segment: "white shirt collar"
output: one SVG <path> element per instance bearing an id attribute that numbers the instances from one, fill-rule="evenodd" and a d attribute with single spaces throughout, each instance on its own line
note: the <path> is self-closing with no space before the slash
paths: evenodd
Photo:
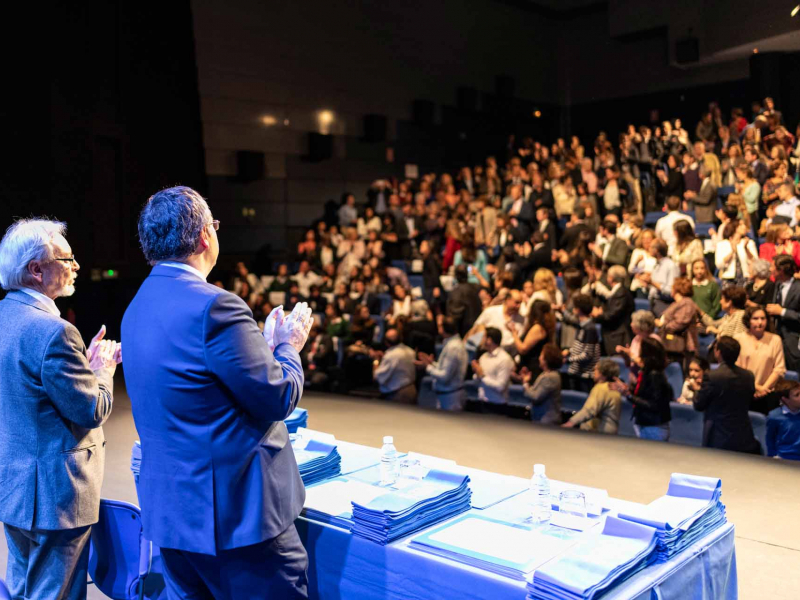
<path id="1" fill-rule="evenodd" d="M 163 266 L 167 266 L 177 268 L 183 270 L 192 274 L 196 276 L 205 282 L 206 278 L 200 271 L 193 267 L 187 264 L 175 261 L 162 261 L 156 264 Z"/>
<path id="2" fill-rule="evenodd" d="M 47 311 L 55 316 L 60 317 L 61 314 L 54 301 L 50 298 L 38 291 L 28 288 L 19 288 L 19 291 L 26 293 L 43 304 Z"/>

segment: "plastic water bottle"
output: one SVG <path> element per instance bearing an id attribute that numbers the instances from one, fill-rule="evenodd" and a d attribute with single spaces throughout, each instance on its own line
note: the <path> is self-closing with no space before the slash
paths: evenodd
<path id="1" fill-rule="evenodd" d="M 551 506 L 550 487 L 549 481 L 545 473 L 545 465 L 541 464 L 535 464 L 530 486 L 531 517 L 534 525 L 548 525 L 551 519 L 551 514 L 552 510 Z"/>
<path id="2" fill-rule="evenodd" d="M 394 484 L 397 480 L 397 452 L 393 442 L 393 436 L 385 436 L 383 439 L 383 445 L 381 451 L 380 467 L 381 485 L 389 485 Z"/>

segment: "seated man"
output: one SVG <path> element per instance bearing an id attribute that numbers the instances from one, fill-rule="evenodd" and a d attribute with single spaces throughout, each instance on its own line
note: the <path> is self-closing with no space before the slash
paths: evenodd
<path id="1" fill-rule="evenodd" d="M 434 362 L 434 356 L 422 352 L 418 353 L 419 358 L 418 365 L 425 367 L 426 373 L 433 378 L 433 388 L 437 398 L 437 409 L 452 411 L 458 411 L 463 409 L 464 399 L 464 383 L 468 362 L 468 356 L 465 344 L 458 334 L 457 326 L 455 320 L 450 317 L 444 317 L 441 322 L 440 332 L 444 339 L 444 345 L 438 361 Z"/>
<path id="2" fill-rule="evenodd" d="M 485 351 L 478 360 L 472 360 L 472 366 L 474 373 L 474 378 L 480 382 L 479 398 L 490 405 L 503 406 L 507 403 L 507 395 L 511 372 L 514 368 L 514 362 L 510 355 L 500 346 L 502 335 L 498 328 L 488 327 L 485 333 L 483 344 Z M 488 407 L 490 412 L 503 412 Z"/>
<path id="3" fill-rule="evenodd" d="M 387 349 L 380 360 L 376 359 L 373 363 L 374 373 L 374 379 L 378 382 L 382 398 L 402 403 L 412 404 L 416 403 L 417 394 L 415 385 L 416 373 L 414 362 L 414 351 L 401 342 L 399 331 L 393 327 L 386 331 L 384 339 Z"/>
<path id="4" fill-rule="evenodd" d="M 618 378 L 620 373 L 619 366 L 610 359 L 605 358 L 600 360 L 594 370 L 594 378 L 595 384 L 583 407 L 561 426 L 568 428 L 579 426 L 582 430 L 613 434 L 618 434 L 622 403 L 620 393 L 610 388 L 609 383 Z"/>
<path id="5" fill-rule="evenodd" d="M 694 409 L 705 413 L 702 446 L 756 454 L 762 453 L 759 442 L 755 439 L 748 412 L 755 393 L 755 379 L 753 373 L 735 365 L 741 349 L 739 342 L 728 336 L 720 336 L 716 343 L 714 352 L 717 362 L 721 363 L 717 369 L 711 370 L 704 375 L 702 386 L 693 399 Z"/>
<path id="6" fill-rule="evenodd" d="M 766 443 L 768 456 L 782 459 L 800 461 L 800 383 L 793 381 L 788 383 L 788 387 L 783 393 L 781 400 L 781 405 L 770 412 L 767 420 Z"/>

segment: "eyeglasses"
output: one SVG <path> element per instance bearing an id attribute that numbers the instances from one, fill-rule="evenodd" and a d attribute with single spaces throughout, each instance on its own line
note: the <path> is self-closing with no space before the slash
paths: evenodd
<path id="1" fill-rule="evenodd" d="M 76 261 L 75 257 L 73 256 L 74 257 L 58 258 L 53 259 L 56 261 L 69 263 L 74 264 Z"/>
<path id="2" fill-rule="evenodd" d="M 220 221 L 218 220 L 213 220 L 208 223 L 209 224 L 213 227 L 214 231 L 218 231 L 220 227 Z"/>

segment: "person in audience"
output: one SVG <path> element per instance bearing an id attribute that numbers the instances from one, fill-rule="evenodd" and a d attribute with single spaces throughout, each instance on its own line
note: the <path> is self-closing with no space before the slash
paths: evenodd
<path id="1" fill-rule="evenodd" d="M 747 280 L 751 277 L 751 269 L 753 261 L 757 258 L 757 250 L 754 241 L 748 237 L 748 227 L 743 221 L 739 221 L 735 227 L 727 227 L 723 233 L 723 239 L 717 245 L 715 255 L 715 263 L 719 271 L 719 277 L 723 283 L 723 287 L 730 285 L 735 285 L 742 288 Z"/>
<path id="2" fill-rule="evenodd" d="M 615 352 L 626 357 L 632 370 L 637 369 L 640 362 L 640 358 L 641 344 L 644 339 L 653 339 L 660 342 L 660 337 L 655 333 L 656 325 L 656 320 L 654 315 L 651 311 L 645 310 L 637 310 L 631 316 L 631 328 L 633 336 L 629 346 L 616 346 Z"/>
<path id="3" fill-rule="evenodd" d="M 556 319 L 550 303 L 540 300 L 535 300 L 532 304 L 527 320 L 528 329 L 521 337 L 513 323 L 507 323 L 506 327 L 512 335 L 521 366 L 528 369 L 534 379 L 538 377 L 540 370 L 540 355 L 544 346 L 548 343 L 552 343 L 555 339 Z"/>
<path id="4" fill-rule="evenodd" d="M 422 298 L 412 302 L 410 318 L 405 322 L 402 332 L 405 344 L 412 348 L 417 352 L 421 351 L 427 354 L 433 354 L 435 349 L 436 338 L 438 334 L 438 329 L 436 324 L 432 318 L 432 314 L 426 302 Z"/>
<path id="5" fill-rule="evenodd" d="M 514 368 L 514 361 L 501 345 L 502 335 L 499 329 L 492 327 L 486 327 L 482 346 L 484 351 L 477 360 L 473 360 L 471 364 L 475 379 L 479 382 L 479 399 L 485 403 L 485 407 L 491 412 L 502 412 L 507 402 L 507 396 L 511 373 Z"/>
<path id="6" fill-rule="evenodd" d="M 604 358 L 597 363 L 594 372 L 594 380 L 595 384 L 582 408 L 571 417 L 562 427 L 569 428 L 578 426 L 583 430 L 609 434 L 618 434 L 622 403 L 621 396 L 619 392 L 611 388 L 611 384 L 619 377 L 620 372 L 619 365 L 610 359 Z"/>
<path id="7" fill-rule="evenodd" d="M 746 332 L 747 328 L 743 323 L 744 311 L 746 307 L 747 297 L 745 289 L 740 287 L 730 286 L 723 289 L 720 294 L 720 306 L 724 314 L 719 320 L 708 314 L 701 315 L 701 322 L 706 329 L 706 332 L 718 336 L 726 335 L 734 337 L 738 334 Z"/>
<path id="8" fill-rule="evenodd" d="M 679 268 L 667 255 L 668 249 L 667 242 L 657 238 L 651 245 L 651 253 L 657 262 L 651 273 L 640 273 L 635 276 L 647 291 L 652 310 L 656 316 L 660 316 L 673 300 L 672 293 L 673 282 L 680 275 Z"/>
<path id="9" fill-rule="evenodd" d="M 749 216 L 749 221 L 753 231 L 758 231 L 760 219 L 759 214 L 759 200 L 763 202 L 761 186 L 757 180 L 753 171 L 750 167 L 743 163 L 737 165 L 735 172 L 738 179 L 735 184 L 736 193 L 742 197 L 747 212 Z"/>
<path id="10" fill-rule="evenodd" d="M 755 377 L 755 385 L 754 400 L 751 404 L 750 410 L 756 410 L 765 414 L 777 405 L 778 399 L 773 393 L 776 385 L 786 372 L 784 349 L 780 337 L 767 331 L 768 321 L 767 314 L 764 308 L 757 306 L 746 308 L 742 321 L 747 331 L 734 337 L 740 346 L 737 365 L 753 373 Z"/>
<path id="11" fill-rule="evenodd" d="M 340 229 L 344 230 L 347 227 L 354 226 L 357 224 L 358 214 L 355 204 L 357 203 L 354 195 L 350 193 L 345 193 L 340 207 L 338 211 L 338 222 Z"/>
<path id="12" fill-rule="evenodd" d="M 342 317 L 342 313 L 335 303 L 331 303 L 326 306 L 325 315 L 326 334 L 332 338 L 338 338 L 341 343 L 349 343 L 351 338 L 350 325 L 348 321 Z"/>
<path id="13" fill-rule="evenodd" d="M 800 282 L 795 278 L 796 266 L 794 260 L 786 255 L 779 255 L 773 260 L 772 273 L 775 283 L 775 290 L 772 302 L 766 305 L 766 312 L 772 319 L 773 330 L 783 341 L 784 354 L 786 361 L 786 368 L 796 372 L 800 371 L 800 350 L 798 346 L 800 342 Z"/>
<path id="14" fill-rule="evenodd" d="M 667 214 L 656 222 L 655 229 L 656 236 L 665 242 L 670 250 L 677 242 L 674 230 L 674 223 L 681 220 L 686 220 L 694 231 L 695 225 L 694 219 L 688 215 L 680 212 L 681 204 L 681 199 L 676 196 L 671 196 L 667 198 L 664 209 Z"/>
<path id="15" fill-rule="evenodd" d="M 355 341 L 361 341 L 368 345 L 372 342 L 375 336 L 375 330 L 377 326 L 376 321 L 372 318 L 368 305 L 362 304 L 357 307 L 357 309 L 350 322 L 350 336 Z"/>
<path id="16" fill-rule="evenodd" d="M 786 382 L 786 386 L 781 393 L 781 405 L 772 410 L 768 415 L 766 427 L 766 446 L 767 456 L 786 460 L 800 461 L 800 383 L 794 381 Z"/>
<path id="17" fill-rule="evenodd" d="M 674 210 L 678 210 L 680 205 L 680 200 L 683 196 L 685 189 L 683 176 L 679 167 L 679 158 L 673 153 L 668 153 L 666 161 L 666 168 L 662 166 L 656 169 L 657 183 L 657 192 L 659 199 L 669 203 L 669 198 L 676 198 L 678 207 Z"/>
<path id="18" fill-rule="evenodd" d="M 692 399 L 695 410 L 705 413 L 702 446 L 755 454 L 761 454 L 761 444 L 755 439 L 748 412 L 756 390 L 754 374 L 747 370 L 736 365 L 740 352 L 740 343 L 728 336 L 721 336 L 717 341 L 714 351 L 719 367 L 704 374 L 702 385 Z"/>
<path id="19" fill-rule="evenodd" d="M 594 369 L 601 355 L 601 344 L 595 323 L 591 316 L 593 307 L 591 298 L 584 294 L 578 294 L 572 299 L 573 307 L 573 315 L 564 315 L 565 319 L 578 326 L 578 330 L 571 346 L 568 350 L 563 350 L 563 354 L 568 365 L 568 376 L 571 388 L 580 391 L 588 393 L 591 388 Z"/>
<path id="20" fill-rule="evenodd" d="M 384 339 L 387 349 L 382 355 L 378 353 L 373 363 L 373 379 L 378 383 L 382 398 L 395 402 L 406 404 L 415 404 L 417 400 L 415 358 L 415 352 L 403 343 L 399 332 L 396 328 L 392 327 L 385 332 Z"/>
<path id="21" fill-rule="evenodd" d="M 388 324 L 392 326 L 397 325 L 399 319 L 411 317 L 411 297 L 407 290 L 401 285 L 396 285 L 393 287 L 394 297 L 390 311 L 386 317 Z"/>
<path id="22" fill-rule="evenodd" d="M 790 221 L 789 225 L 793 228 L 798 224 L 796 213 L 797 206 L 800 205 L 800 199 L 796 198 L 793 182 L 789 181 L 780 185 L 778 189 L 778 197 L 780 201 L 775 210 L 775 215 L 788 218 Z"/>
<path id="23" fill-rule="evenodd" d="M 696 237 L 694 231 L 688 221 L 684 220 L 675 221 L 673 228 L 675 235 L 676 241 L 670 256 L 679 269 L 682 275 L 691 275 L 691 266 L 695 261 L 702 260 L 704 254 L 702 241 Z"/>
<path id="24" fill-rule="evenodd" d="M 593 244 L 590 248 L 594 253 L 602 259 L 605 265 L 626 265 L 628 256 L 628 247 L 626 242 L 616 236 L 617 228 L 617 223 L 612 220 L 607 218 L 602 224 L 600 228 L 600 236 L 603 241 L 599 244 Z"/>
<path id="25" fill-rule="evenodd" d="M 653 230 L 649 229 L 644 229 L 639 237 L 636 247 L 633 249 L 628 266 L 628 273 L 632 276 L 631 280 L 630 291 L 635 294 L 637 291 L 646 289 L 646 287 L 637 276 L 640 274 L 652 274 L 657 262 L 655 257 L 650 253 L 652 242 L 656 239 Z M 638 295 L 644 293 L 642 290 Z"/>
<path id="26" fill-rule="evenodd" d="M 466 265 L 460 265 L 455 271 L 456 287 L 449 293 L 446 305 L 447 315 L 453 318 L 457 325 L 460 334 L 466 341 L 466 336 L 483 310 L 479 293 L 481 289 L 478 285 L 469 283 Z"/>
<path id="27" fill-rule="evenodd" d="M 326 389 L 330 378 L 329 370 L 336 365 L 337 355 L 332 338 L 316 323 L 312 328 L 305 346 L 300 354 L 304 372 L 305 380 L 312 389 Z"/>
<path id="28" fill-rule="evenodd" d="M 487 270 L 487 258 L 484 251 L 475 247 L 474 236 L 469 235 L 469 231 L 463 241 L 460 249 L 456 251 L 453 264 L 457 267 L 462 264 L 467 264 L 468 280 L 472 283 L 478 284 L 486 286 L 489 279 L 489 274 Z"/>
<path id="29" fill-rule="evenodd" d="M 426 373 L 433 378 L 433 389 L 436 394 L 438 409 L 448 411 L 462 411 L 465 402 L 464 382 L 469 360 L 465 344 L 459 335 L 456 321 L 450 317 L 444 317 L 440 324 L 440 332 L 444 340 L 444 344 L 439 358 L 435 361 L 433 355 L 419 352 L 416 364 L 424 368 Z"/>
<path id="30" fill-rule="evenodd" d="M 561 387 L 561 377 L 559 371 L 563 361 L 561 351 L 558 346 L 552 343 L 548 343 L 543 346 L 538 358 L 538 375 L 523 367 L 522 378 L 525 395 L 531 402 L 531 419 L 547 425 L 557 425 L 561 423 L 560 397 Z"/>
<path id="31" fill-rule="evenodd" d="M 278 266 L 277 274 L 270 285 L 268 289 L 269 292 L 288 292 L 291 285 L 291 279 L 288 272 L 288 267 L 284 262 Z"/>
<path id="32" fill-rule="evenodd" d="M 592 312 L 592 316 L 595 322 L 600 324 L 604 353 L 606 357 L 617 353 L 616 348 L 620 346 L 626 346 L 630 343 L 632 336 L 629 324 L 634 310 L 634 300 L 632 295 L 625 285 L 627 273 L 624 267 L 619 265 L 613 265 L 607 271 L 607 282 L 610 287 L 610 291 L 603 305 L 595 307 Z"/>
<path id="33" fill-rule="evenodd" d="M 666 362 L 665 350 L 661 343 L 652 339 L 644 339 L 641 345 L 640 355 L 641 369 L 636 380 L 628 386 L 617 378 L 610 386 L 633 404 L 634 429 L 638 438 L 662 441 L 669 441 L 671 414 L 670 403 L 673 398 L 673 391 L 664 373 Z"/>
<path id="34" fill-rule="evenodd" d="M 685 361 L 693 355 L 698 346 L 697 329 L 696 325 L 700 315 L 699 309 L 692 299 L 692 284 L 688 278 L 680 277 L 673 283 L 673 292 L 674 302 L 670 304 L 656 323 L 659 328 L 669 362 L 678 362 L 683 366 Z"/>
<path id="35" fill-rule="evenodd" d="M 533 279 L 533 292 L 529 304 L 530 307 L 537 300 L 543 301 L 553 306 L 558 306 L 562 305 L 564 300 L 561 291 L 558 289 L 556 277 L 551 269 L 541 268 L 536 270 Z"/>
<path id="36" fill-rule="evenodd" d="M 490 306 L 482 312 L 471 329 L 465 337 L 467 340 L 475 335 L 484 331 L 488 328 L 494 328 L 501 332 L 501 346 L 509 355 L 516 356 L 517 350 L 514 338 L 511 333 L 512 327 L 520 337 L 524 333 L 525 319 L 519 313 L 522 298 L 520 290 L 512 289 L 508 294 L 501 305 Z"/>
<path id="37" fill-rule="evenodd" d="M 746 284 L 745 288 L 747 296 L 747 306 L 759 306 L 764 307 L 771 302 L 774 296 L 775 285 L 771 278 L 771 262 L 766 260 L 758 259 L 753 262 L 752 269 L 753 279 Z"/>
<path id="38" fill-rule="evenodd" d="M 705 259 L 701 258 L 691 263 L 692 285 L 692 299 L 695 303 L 702 313 L 716 317 L 720 311 L 721 307 L 720 303 L 721 293 L 720 288 L 716 281 L 710 277 Z"/>
<path id="39" fill-rule="evenodd" d="M 682 389 L 681 394 L 677 399 L 677 403 L 688 405 L 692 404 L 703 382 L 703 378 L 705 374 L 710 368 L 708 361 L 701 357 L 695 356 L 689 361 L 688 374 L 685 380 Z"/>
<path id="40" fill-rule="evenodd" d="M 710 223 L 714 221 L 714 215 L 717 204 L 717 187 L 710 176 L 711 174 L 707 166 L 703 163 L 697 171 L 700 182 L 700 187 L 696 192 L 687 186 L 687 190 L 684 194 L 684 198 L 692 202 L 695 212 L 696 221 L 699 223 Z"/>

